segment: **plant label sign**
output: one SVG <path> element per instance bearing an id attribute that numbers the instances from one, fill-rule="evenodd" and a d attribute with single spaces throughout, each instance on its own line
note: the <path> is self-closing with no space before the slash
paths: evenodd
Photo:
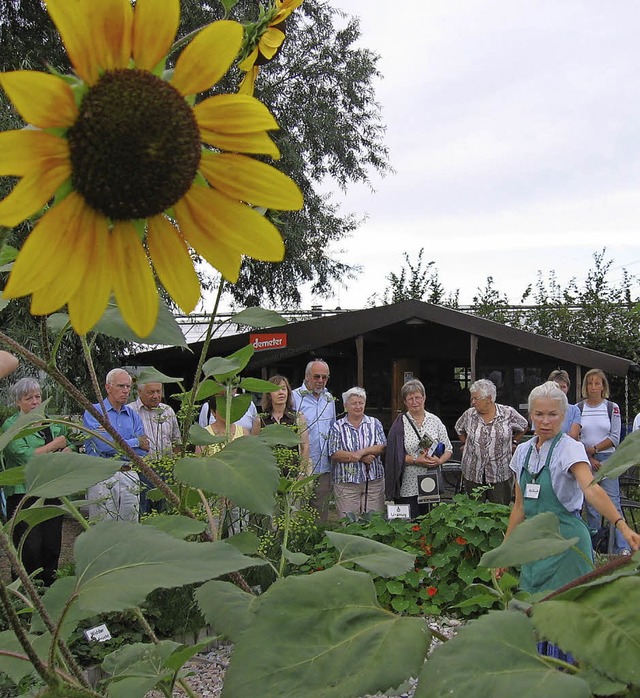
<path id="1" fill-rule="evenodd" d="M 387 504 L 387 519 L 410 519 L 410 504 Z"/>
<path id="2" fill-rule="evenodd" d="M 100 625 L 90 628 L 84 631 L 84 634 L 87 641 L 105 642 L 111 639 L 112 637 L 105 623 Z"/>

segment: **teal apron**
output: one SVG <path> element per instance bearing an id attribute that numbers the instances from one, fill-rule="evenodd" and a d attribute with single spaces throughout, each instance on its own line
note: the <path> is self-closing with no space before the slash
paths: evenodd
<path id="1" fill-rule="evenodd" d="M 529 461 L 535 445 L 532 445 L 527 454 L 519 482 L 523 496 L 525 518 L 530 518 L 540 513 L 551 512 L 558 516 L 560 533 L 564 538 L 579 537 L 576 546 L 583 554 L 572 548 L 560 554 L 545 559 L 521 565 L 520 587 L 531 593 L 555 590 L 593 570 L 591 538 L 586 523 L 579 517 L 569 512 L 560 501 L 553 490 L 550 472 L 550 466 L 553 450 L 563 434 L 558 434 L 551 443 L 545 463 L 539 472 L 534 475 L 529 471 Z M 530 483 L 540 485 L 538 498 L 525 497 L 526 487 Z"/>

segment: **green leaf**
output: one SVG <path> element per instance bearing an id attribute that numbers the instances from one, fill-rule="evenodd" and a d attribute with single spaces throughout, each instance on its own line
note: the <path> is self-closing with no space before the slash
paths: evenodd
<path id="1" fill-rule="evenodd" d="M 181 377 L 172 377 L 163 373 L 151 366 L 145 366 L 137 377 L 137 381 L 138 385 L 149 383 L 159 383 L 163 384 L 168 383 L 179 383 L 184 379 Z"/>
<path id="2" fill-rule="evenodd" d="M 626 683 L 640 684 L 640 625 L 635 614 L 629 610 L 640 608 L 640 576 L 619 578 L 608 584 L 588 588 L 574 601 L 564 600 L 560 597 L 534 605 L 532 618 L 535 626 L 542 636 L 560 646 L 564 651 L 572 653 L 577 660 L 585 662 L 611 678 Z"/>
<path id="3" fill-rule="evenodd" d="M 484 553 L 478 565 L 490 568 L 507 567 L 516 566 L 553 556 L 566 551 L 578 542 L 578 538 L 564 539 L 559 532 L 559 524 L 557 515 L 547 512 L 535 516 L 519 524 L 511 533 L 509 537 L 498 548 Z"/>
<path id="4" fill-rule="evenodd" d="M 258 328 L 274 327 L 286 325 L 288 321 L 276 312 L 258 307 L 250 307 L 241 311 L 230 318 L 230 322 L 235 324 Z"/>
<path id="5" fill-rule="evenodd" d="M 0 246 L 0 265 L 8 264 L 16 260 L 18 254 L 18 250 L 14 247 L 8 244 L 4 244 Z"/>
<path id="6" fill-rule="evenodd" d="M 176 515 L 159 514 L 161 515 L 147 517 L 142 521 L 142 525 L 151 526 L 165 532 L 175 538 L 180 539 L 184 539 L 190 536 L 200 534 L 206 529 L 207 525 L 205 521 L 196 520 L 189 517 Z"/>
<path id="7" fill-rule="evenodd" d="M 254 378 L 243 378 L 240 382 L 240 387 L 248 391 L 256 393 L 273 392 L 280 390 L 281 386 L 268 381 Z"/>
<path id="8" fill-rule="evenodd" d="M 386 583 L 386 587 L 389 592 L 394 595 L 399 595 L 404 594 L 405 590 L 404 586 L 401 581 L 395 580 L 391 580 Z"/>
<path id="9" fill-rule="evenodd" d="M 253 555 L 258 552 L 260 544 L 260 540 L 254 531 L 245 530 L 225 540 L 226 543 L 233 546 L 241 552 L 247 555 Z"/>
<path id="10" fill-rule="evenodd" d="M 341 562 L 349 561 L 357 564 L 368 571 L 384 577 L 396 577 L 413 568 L 415 560 L 415 554 L 405 552 L 379 542 L 357 536 L 345 534 L 333 531 L 326 531 L 326 535 L 334 547 L 339 551 Z"/>
<path id="11" fill-rule="evenodd" d="M 186 646 L 176 650 L 165 660 L 164 665 L 169 669 L 174 672 L 178 671 L 184 664 L 195 655 L 201 652 L 214 642 L 215 638 L 210 637 L 205 640 L 192 646 Z"/>
<path id="12" fill-rule="evenodd" d="M 581 678 L 589 683 L 591 694 L 600 698 L 607 696 L 623 695 L 630 696 L 626 691 L 626 685 L 621 682 L 617 682 L 599 673 L 591 667 L 582 667 L 580 674 Z"/>
<path id="13" fill-rule="evenodd" d="M 25 521 L 30 528 L 38 524 L 65 514 L 67 510 L 63 507 L 40 504 L 41 505 L 33 504 L 27 508 L 23 508 L 15 518 L 15 523 Z"/>
<path id="14" fill-rule="evenodd" d="M 27 486 L 27 495 L 32 496 L 51 498 L 70 495 L 86 489 L 95 484 L 112 476 L 125 463 L 115 460 L 98 458 L 91 456 L 69 452 L 60 452 L 37 455 L 30 459 L 25 468 L 25 478 Z"/>
<path id="15" fill-rule="evenodd" d="M 42 599 L 44 605 L 47 611 L 56 624 L 58 624 L 64 610 L 73 594 L 76 583 L 76 577 L 68 576 L 56 580 L 46 591 Z M 63 638 L 68 638 L 75 629 L 79 622 L 94 615 L 93 611 L 81 608 L 79 604 L 74 602 L 70 604 L 65 613 L 62 627 L 60 632 Z M 41 633 L 47 629 L 39 614 L 34 613 L 31 628 L 32 632 Z"/>
<path id="16" fill-rule="evenodd" d="M 197 446 L 205 446 L 223 442 L 226 438 L 212 435 L 209 431 L 197 424 L 193 424 L 189 429 L 189 442 Z"/>
<path id="17" fill-rule="evenodd" d="M 410 605 L 410 600 L 404 597 L 396 596 L 391 601 L 391 605 L 396 612 L 401 613 L 406 611 Z"/>
<path id="18" fill-rule="evenodd" d="M 246 393 L 232 396 L 231 410 L 229 422 L 233 423 L 241 419 L 247 411 L 252 400 L 251 395 Z M 226 397 L 221 396 L 216 399 L 217 411 L 222 415 L 226 415 Z"/>
<path id="19" fill-rule="evenodd" d="M 55 313 L 47 317 L 46 321 L 47 327 L 52 334 L 56 335 L 65 330 L 70 330 L 71 328 L 69 317 L 66 313 Z"/>
<path id="20" fill-rule="evenodd" d="M 18 683 L 26 676 L 34 671 L 32 664 L 28 660 L 26 661 L 4 656 L 0 656 L 0 672 L 6 673 L 13 682 Z M 9 630 L 0 632 L 0 648 L 6 651 L 9 651 L 24 655 L 24 650 L 13 632 Z M 38 655 L 42 659 L 46 661 L 48 649 L 51 639 L 50 634 L 44 634 L 39 636 L 31 635 L 27 635 Z"/>
<path id="21" fill-rule="evenodd" d="M 225 358 L 219 357 L 214 357 L 205 362 L 203 366 L 203 372 L 206 377 L 213 376 L 219 382 L 223 382 L 237 375 L 246 367 L 253 355 L 255 350 L 252 345 L 247 345 Z"/>
<path id="22" fill-rule="evenodd" d="M 24 484 L 25 480 L 24 469 L 25 471 L 25 466 L 17 466 L 4 471 L 0 471 L 0 486 L 12 486 Z"/>
<path id="23" fill-rule="evenodd" d="M 180 648 L 180 644 L 169 640 L 164 640 L 156 644 L 135 643 L 124 647 L 106 656 L 101 667 L 110 674 L 108 691 L 111 698 L 144 698 L 149 691 L 154 688 L 159 681 L 170 678 L 172 672 L 166 668 L 165 662 L 176 649 Z"/>
<path id="24" fill-rule="evenodd" d="M 538 653 L 531 620 L 521 613 L 509 611 L 490 612 L 460 629 L 454 638 L 436 648 L 420 674 L 414 698 L 439 698 L 446 696 L 453 698 L 542 698 L 590 698 L 591 694 L 587 683 L 580 678 L 558 671 L 556 667 L 545 664 Z"/>
<path id="25" fill-rule="evenodd" d="M 174 475 L 177 480 L 199 489 L 226 497 L 239 506 L 255 513 L 270 515 L 273 511 L 275 504 L 275 494 L 279 481 L 279 475 L 274 456 L 270 448 L 256 437 L 244 436 L 228 443 L 219 452 L 212 456 L 196 458 L 190 457 L 179 459 L 174 466 Z"/>
<path id="26" fill-rule="evenodd" d="M 186 340 L 176 320 L 164 301 L 159 298 L 159 306 L 158 319 L 155 327 L 149 335 L 144 338 L 136 335 L 123 319 L 119 309 L 113 302 L 109 304 L 105 312 L 92 331 L 133 342 L 140 343 L 187 347 Z"/>
<path id="27" fill-rule="evenodd" d="M 9 300 L 3 298 L 1 291 L 0 293 L 0 311 L 4 310 L 8 305 L 9 304 Z M 4 271 L 8 271 L 8 269 L 2 268 L 0 268 L 0 272 Z"/>
<path id="28" fill-rule="evenodd" d="M 284 546 L 282 546 L 282 553 L 286 560 L 290 563 L 294 565 L 301 565 L 306 563 L 310 558 L 310 556 L 304 553 L 300 552 L 293 552 L 289 550 Z"/>
<path id="29" fill-rule="evenodd" d="M 237 642 L 240 636 L 253 623 L 253 614 L 251 608 L 256 599 L 254 595 L 248 593 L 231 583 L 214 580 L 203 584 L 194 594 L 204 618 L 216 631 L 228 638 L 233 642 Z"/>
<path id="30" fill-rule="evenodd" d="M 207 399 L 213 395 L 217 395 L 225 391 L 225 386 L 211 379 L 205 379 L 198 387 L 196 398 L 197 401 L 202 401 Z"/>
<path id="31" fill-rule="evenodd" d="M 493 605 L 498 600 L 495 594 L 486 593 L 471 597 L 460 603 L 453 605 L 453 608 L 463 609 L 477 606 L 484 607 Z"/>
<path id="32" fill-rule="evenodd" d="M 225 16 L 228 16 L 230 12 L 236 4 L 237 4 L 238 0 L 220 0 L 220 2 L 223 7 L 225 11 Z"/>
<path id="33" fill-rule="evenodd" d="M 604 477 L 615 478 L 623 474 L 630 468 L 636 465 L 640 464 L 640 431 L 635 431 L 625 437 L 623 441 L 616 447 L 615 451 L 602 465 L 598 471 L 594 475 L 594 482 L 600 482 Z"/>
<path id="34" fill-rule="evenodd" d="M 45 417 L 44 412 L 44 403 L 28 413 L 20 413 L 14 423 L 4 432 L 0 433 L 0 452 L 4 449 L 8 443 L 15 438 L 20 437 L 37 430 L 33 425 L 40 424 Z"/>
<path id="35" fill-rule="evenodd" d="M 176 539 L 152 527 L 115 521 L 106 521 L 96 525 L 78 537 L 74 547 L 77 583 L 76 588 L 80 605 L 97 613 L 122 610 L 140 605 L 148 594 L 156 588 L 172 588 L 186 584 L 204 581 L 251 566 L 266 564 L 259 560 L 244 556 L 231 546 L 223 542 L 205 543 L 191 543 Z"/>
<path id="36" fill-rule="evenodd" d="M 255 617 L 249 632 L 243 632 L 238 639 L 225 677 L 224 698 L 245 698 L 249 696 L 303 696 L 307 698 L 342 698 L 376 693 L 398 685 L 409 676 L 417 674 L 423 663 L 430 641 L 430 633 L 423 619 L 400 617 L 379 607 L 370 574 L 335 568 L 311 575 L 291 576 L 278 581 L 252 603 Z"/>
<path id="37" fill-rule="evenodd" d="M 291 427 L 280 424 L 271 424 L 261 429 L 258 438 L 270 447 L 279 446 L 292 447 L 297 446 L 300 442 L 300 436 Z"/>

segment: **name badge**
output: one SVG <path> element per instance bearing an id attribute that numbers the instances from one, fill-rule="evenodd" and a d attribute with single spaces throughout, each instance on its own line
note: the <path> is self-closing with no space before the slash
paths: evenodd
<path id="1" fill-rule="evenodd" d="M 524 494 L 525 498 L 536 499 L 539 497 L 541 484 L 530 483 L 525 486 L 525 492 Z"/>

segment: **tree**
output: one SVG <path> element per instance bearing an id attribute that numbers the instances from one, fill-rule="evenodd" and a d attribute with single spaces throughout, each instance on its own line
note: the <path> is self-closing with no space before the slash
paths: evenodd
<path id="1" fill-rule="evenodd" d="M 391 272 L 386 277 L 388 284 L 382 294 L 373 294 L 368 300 L 368 305 L 373 306 L 377 304 L 388 304 L 411 300 L 418 300 L 454 308 L 458 308 L 458 290 L 447 295 L 439 278 L 439 274 L 434 261 L 427 262 L 424 258 L 424 248 L 421 248 L 414 262 L 408 252 L 403 253 L 405 264 L 399 273 Z"/>
<path id="2" fill-rule="evenodd" d="M 254 305 L 266 302 L 284 307 L 301 303 L 300 286 L 311 281 L 313 293 L 327 294 L 334 282 L 354 277 L 359 267 L 337 260 L 331 250 L 356 229 L 358 221 L 352 214 L 340 212 L 326 191 L 328 183 L 344 190 L 352 182 L 369 183 L 372 170 L 382 174 L 389 170 L 387 149 L 382 142 L 384 129 L 372 82 L 380 75 L 376 67 L 378 58 L 371 50 L 354 47 L 360 35 L 358 18 L 345 18 L 343 13 L 320 0 L 306 0 L 287 20 L 285 45 L 277 58 L 262 69 L 256 82 L 256 96 L 269 107 L 282 128 L 273 135 L 283 155 L 277 166 L 298 183 L 306 199 L 303 211 L 278 215 L 277 224 L 285 239 L 286 255 L 282 263 L 276 265 L 246 259 L 237 284 L 228 290 L 237 303 Z M 232 12 L 240 21 L 256 17 L 256 3 L 241 0 Z M 191 25 L 192 3 L 185 8 Z"/>

